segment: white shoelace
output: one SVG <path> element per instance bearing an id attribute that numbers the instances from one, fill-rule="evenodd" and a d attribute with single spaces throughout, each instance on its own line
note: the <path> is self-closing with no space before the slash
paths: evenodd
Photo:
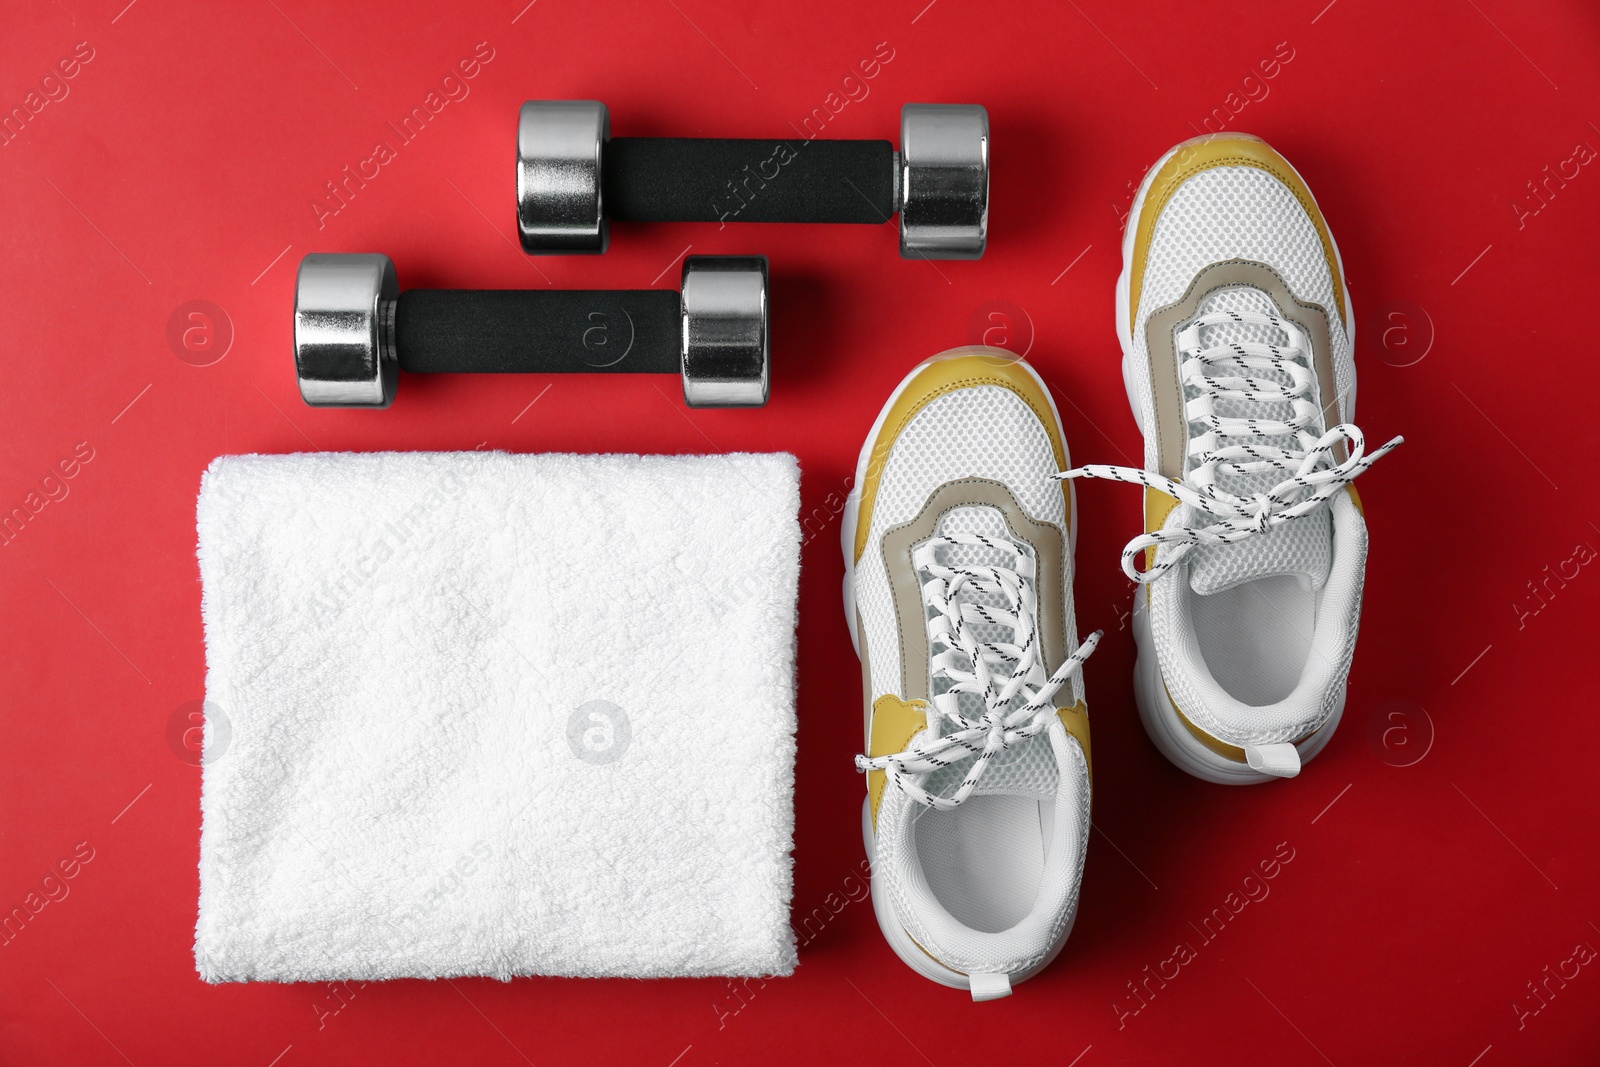
<path id="1" fill-rule="evenodd" d="M 1319 437 L 1308 431 L 1321 417 L 1310 397 L 1313 382 L 1302 332 L 1276 315 L 1250 311 L 1220 311 L 1198 317 L 1178 337 L 1182 382 L 1199 393 L 1185 404 L 1187 419 L 1209 427 L 1205 433 L 1191 437 L 1187 451 L 1194 464 L 1182 483 L 1140 468 L 1088 464 L 1060 474 L 1060 478 L 1088 477 L 1140 484 L 1157 490 L 1218 519 L 1209 525 L 1148 532 L 1128 541 L 1120 561 L 1127 577 L 1140 584 L 1149 583 L 1181 561 L 1198 544 L 1233 544 L 1326 507 L 1328 500 L 1405 439 L 1397 436 L 1368 456 L 1362 432 L 1352 424 L 1338 424 Z M 1233 341 L 1203 347 L 1199 328 L 1226 324 L 1267 326 L 1289 338 L 1286 345 Z M 1214 402 L 1221 399 L 1293 405 L 1293 416 L 1287 420 L 1218 416 Z M 1243 497 L 1224 491 L 1216 483 L 1218 473 L 1237 475 L 1278 470 L 1289 475 L 1266 491 Z M 1169 545 L 1175 549 L 1141 572 L 1135 563 L 1146 548 Z M 1292 437 L 1300 448 L 1283 448 L 1266 443 L 1273 437 Z M 1333 449 L 1342 440 L 1346 445 L 1346 460 L 1334 464 Z M 1262 372 L 1275 372 L 1290 379 L 1288 386 Z"/>
<path id="2" fill-rule="evenodd" d="M 934 611 L 928 623 L 932 678 L 950 681 L 949 690 L 930 698 L 929 733 L 936 732 L 941 716 L 950 720 L 955 730 L 936 739 L 919 741 L 900 753 L 872 758 L 859 754 L 854 761 L 859 771 L 885 770 L 892 781 L 917 802 L 942 810 L 953 809 L 970 796 L 993 757 L 1011 745 L 1044 731 L 1054 716 L 1053 697 L 1093 651 L 1102 634 L 1095 631 L 1048 677 L 1043 666 L 1037 620 L 1035 561 L 1027 551 L 1005 539 L 980 535 L 951 534 L 930 539 L 913 553 L 913 566 L 926 577 L 922 584 L 924 606 Z M 947 798 L 930 794 L 908 776 L 929 773 L 975 754 L 977 758 L 956 792 Z M 1012 555 L 1016 565 L 945 566 L 937 562 L 936 551 L 953 546 L 980 546 Z M 1012 629 L 1013 642 L 978 641 L 972 630 L 976 624 L 997 624 Z M 962 693 L 982 695 L 984 710 L 980 716 L 963 715 L 958 698 Z M 1006 606 L 957 601 L 963 593 L 1001 594 Z M 1020 693 L 1023 703 L 1011 710 L 1006 709 Z"/>

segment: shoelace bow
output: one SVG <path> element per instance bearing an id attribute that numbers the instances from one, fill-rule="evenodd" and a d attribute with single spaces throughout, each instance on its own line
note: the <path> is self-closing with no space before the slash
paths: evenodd
<path id="1" fill-rule="evenodd" d="M 1222 311 L 1200 316 L 1179 335 L 1180 378 L 1199 394 L 1186 402 L 1186 419 L 1209 427 L 1206 433 L 1191 437 L 1187 451 L 1194 463 L 1182 483 L 1141 468 L 1089 464 L 1058 474 L 1059 478 L 1089 477 L 1139 484 L 1159 491 L 1218 519 L 1207 525 L 1149 532 L 1130 540 L 1122 553 L 1121 568 L 1135 583 L 1149 583 L 1178 563 L 1198 544 L 1233 544 L 1305 516 L 1326 505 L 1330 498 L 1405 440 L 1400 435 L 1366 456 L 1364 435 L 1354 424 L 1338 424 L 1317 438 L 1308 430 L 1321 416 L 1310 397 L 1313 377 L 1305 362 L 1299 331 L 1277 316 L 1253 311 Z M 1251 341 L 1201 345 L 1199 328 L 1228 324 L 1268 326 L 1290 339 L 1285 346 Z M 1214 409 L 1218 399 L 1292 404 L 1293 416 L 1286 420 L 1220 416 Z M 1289 475 L 1266 491 L 1242 498 L 1217 486 L 1218 473 L 1237 475 L 1273 470 Z M 1141 572 L 1135 564 L 1144 549 L 1171 545 L 1173 550 Z M 1273 437 L 1291 437 L 1302 447 L 1292 450 L 1267 443 Z M 1346 446 L 1346 460 L 1333 463 L 1334 447 L 1342 441 Z M 1291 379 L 1288 385 L 1261 372 L 1275 372 Z"/>
<path id="2" fill-rule="evenodd" d="M 949 690 L 932 697 L 928 726 L 931 734 L 943 716 L 956 728 L 937 739 L 919 741 L 900 753 L 875 758 L 858 754 L 854 763 L 859 771 L 881 770 L 916 802 L 941 810 L 954 809 L 972 794 L 993 757 L 1009 746 L 1044 731 L 1054 716 L 1053 696 L 1091 654 L 1103 634 L 1096 630 L 1052 674 L 1045 675 L 1038 632 L 1034 558 L 1018 546 L 1003 539 L 979 535 L 952 534 L 930 539 L 913 554 L 913 565 L 927 577 L 922 584 L 923 604 L 934 611 L 928 622 L 932 678 L 949 680 Z M 1010 554 L 1017 561 L 1013 567 L 992 565 L 946 566 L 937 562 L 937 549 L 958 546 L 981 546 Z M 977 756 L 958 789 L 949 798 L 930 794 L 908 776 L 929 773 L 973 755 Z M 1011 628 L 1015 641 L 979 641 L 972 630 L 977 624 L 997 624 Z M 964 693 L 981 695 L 985 709 L 976 717 L 961 713 L 958 696 Z M 988 605 L 958 599 L 965 593 L 1000 594 L 1006 605 Z M 1020 695 L 1024 702 L 1010 710 L 1006 709 Z"/>

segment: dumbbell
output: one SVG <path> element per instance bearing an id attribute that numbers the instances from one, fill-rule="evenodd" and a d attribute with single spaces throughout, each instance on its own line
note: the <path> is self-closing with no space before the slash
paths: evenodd
<path id="1" fill-rule="evenodd" d="M 517 194 L 520 241 L 528 254 L 604 253 L 611 219 L 641 222 L 731 222 L 883 223 L 898 211 L 903 258 L 976 259 L 985 251 L 989 178 L 987 112 L 979 105 L 908 104 L 902 109 L 899 152 L 887 140 L 610 138 L 607 106 L 597 101 L 528 101 L 521 108 L 518 135 Z"/>
<path id="2" fill-rule="evenodd" d="M 394 263 L 382 254 L 309 254 L 299 264 L 294 315 L 294 350 L 299 389 L 306 404 L 322 407 L 387 407 L 394 399 L 399 369 L 412 373 L 680 373 L 685 402 L 692 407 L 751 407 L 766 404 L 769 384 L 767 260 L 761 256 L 691 256 L 683 264 L 681 293 L 661 289 L 605 291 L 399 290 Z"/>

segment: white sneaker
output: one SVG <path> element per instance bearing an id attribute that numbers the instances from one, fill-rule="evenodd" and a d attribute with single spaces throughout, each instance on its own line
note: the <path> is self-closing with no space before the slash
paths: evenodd
<path id="1" fill-rule="evenodd" d="M 1295 170 L 1262 140 L 1226 133 L 1187 141 L 1167 153 L 1145 177 L 1128 220 L 1116 303 L 1125 383 L 1145 441 L 1144 470 L 1089 465 L 1067 474 L 1144 484 L 1146 533 L 1127 544 L 1123 570 L 1145 588 L 1135 596 L 1136 697 L 1147 732 L 1173 764 L 1208 781 L 1243 784 L 1293 775 L 1328 742 L 1341 716 L 1358 624 L 1368 536 L 1352 480 L 1401 441 L 1401 437 L 1366 455 L 1362 433 L 1351 423 L 1355 394 L 1350 304 L 1337 249 L 1311 193 Z"/>
<path id="2" fill-rule="evenodd" d="M 1074 519 L 1070 485 L 1057 480 L 1068 459 L 1060 421 L 1047 388 L 1027 364 L 996 348 L 954 349 L 920 365 L 900 384 L 877 419 L 860 457 L 843 525 L 845 611 L 862 665 L 866 711 L 865 756 L 856 758 L 869 783 L 862 830 L 873 866 L 872 897 L 880 926 L 899 956 L 919 974 L 983 1000 L 1000 997 L 1047 965 L 1063 946 L 1075 916 L 1090 821 L 1089 732 L 1079 668 L 1100 635 L 1078 645 L 1071 590 Z"/>

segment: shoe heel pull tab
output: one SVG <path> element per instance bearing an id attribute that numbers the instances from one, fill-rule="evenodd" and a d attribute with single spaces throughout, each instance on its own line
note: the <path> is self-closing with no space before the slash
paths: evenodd
<path id="1" fill-rule="evenodd" d="M 968 977 L 973 1002 L 980 1002 L 1002 998 L 1010 995 L 1012 991 L 1009 975 L 1002 973 L 970 973 Z"/>
<path id="2" fill-rule="evenodd" d="M 1292 743 L 1284 743 L 1261 745 L 1245 745 L 1244 749 L 1248 765 L 1254 770 L 1277 778 L 1293 778 L 1300 772 L 1301 764 L 1298 750 Z"/>

